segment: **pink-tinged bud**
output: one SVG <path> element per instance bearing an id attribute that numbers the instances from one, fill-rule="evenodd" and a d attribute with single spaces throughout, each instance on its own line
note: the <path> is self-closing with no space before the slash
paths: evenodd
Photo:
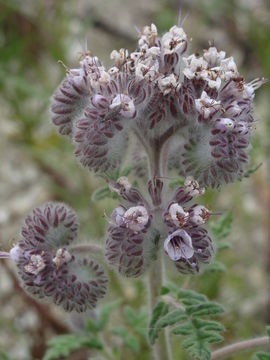
<path id="1" fill-rule="evenodd" d="M 168 236 L 164 243 L 164 249 L 165 251 L 172 260 L 175 261 L 182 259 L 190 259 L 194 254 L 194 250 L 192 244 L 192 240 L 191 238 L 186 231 L 182 230 L 177 230 Z"/>
<path id="2" fill-rule="evenodd" d="M 10 257 L 13 261 L 18 262 L 22 253 L 22 252 L 19 245 L 15 245 L 10 251 L 9 253 Z"/>
<path id="3" fill-rule="evenodd" d="M 216 120 L 215 129 L 222 131 L 220 132 L 225 132 L 232 131 L 234 129 L 235 125 L 233 120 L 228 118 L 221 118 Z"/>
<path id="4" fill-rule="evenodd" d="M 134 117 L 136 113 L 136 111 L 134 103 L 132 99 L 126 95 L 122 94 L 119 94 L 113 99 L 111 104 L 110 107 L 112 109 L 119 109 L 121 115 L 125 118 L 129 119 Z"/>
<path id="5" fill-rule="evenodd" d="M 110 222 L 112 225 L 119 226 L 125 226 L 125 222 L 124 215 L 126 211 L 126 209 L 122 206 L 118 206 L 120 207 L 115 208 L 112 213 L 110 217 Z"/>
<path id="6" fill-rule="evenodd" d="M 101 114 L 105 114 L 108 110 L 109 106 L 109 102 L 106 97 L 105 97 L 101 95 L 97 94 L 93 96 L 92 101 L 93 105 L 99 110 Z"/>

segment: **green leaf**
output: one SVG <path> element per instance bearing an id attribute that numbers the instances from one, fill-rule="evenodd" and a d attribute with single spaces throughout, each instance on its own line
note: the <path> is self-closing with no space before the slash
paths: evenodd
<path id="1" fill-rule="evenodd" d="M 100 310 L 97 318 L 93 319 L 88 319 L 86 327 L 86 331 L 96 333 L 104 330 L 109 320 L 109 318 L 111 314 L 119 305 L 122 301 L 120 300 L 116 300 L 116 301 L 108 303 L 100 307 Z"/>
<path id="2" fill-rule="evenodd" d="M 138 340 L 135 336 L 131 335 L 128 333 L 128 329 L 125 327 L 117 327 L 112 330 L 113 334 L 119 336 L 122 340 L 124 345 L 132 350 L 133 352 L 138 353 L 140 349 L 139 341 Z"/>
<path id="3" fill-rule="evenodd" d="M 145 338 L 145 337 L 147 333 L 147 310 L 144 308 L 140 309 L 139 312 L 136 308 L 136 311 L 129 306 L 125 306 L 124 311 L 125 316 L 127 320 L 127 321 L 134 331 L 136 333 L 140 335 Z"/>
<path id="4" fill-rule="evenodd" d="M 186 310 L 189 315 L 193 317 L 196 317 L 208 315 L 215 315 L 223 313 L 224 311 L 223 307 L 220 304 L 212 302 L 207 302 L 209 303 L 204 303 L 196 305 L 187 306 Z"/>
<path id="5" fill-rule="evenodd" d="M 211 263 L 204 268 L 203 273 L 216 272 L 222 273 L 226 271 L 226 267 L 222 262 L 218 261 L 212 261 Z"/>
<path id="6" fill-rule="evenodd" d="M 257 355 L 256 356 L 258 360 L 270 360 L 270 353 L 268 352 L 269 353 L 263 352 L 259 352 L 255 354 Z"/>
<path id="7" fill-rule="evenodd" d="M 109 318 L 113 311 L 121 304 L 122 300 L 119 299 L 119 300 L 114 301 L 106 304 L 101 307 L 99 316 L 97 324 L 98 324 L 98 329 L 99 331 L 103 331 L 105 328 L 109 320 Z"/>
<path id="8" fill-rule="evenodd" d="M 191 323 L 190 322 L 186 322 L 174 328 L 172 332 L 176 335 L 181 335 L 185 336 L 189 335 L 193 333 L 193 327 Z"/>
<path id="9" fill-rule="evenodd" d="M 130 166 L 128 166 L 124 168 L 123 169 L 120 174 L 120 176 L 124 176 L 127 177 L 130 173 L 132 169 L 132 167 Z"/>
<path id="10" fill-rule="evenodd" d="M 225 327 L 220 323 L 216 321 L 196 318 L 197 319 L 193 319 L 193 322 L 194 326 L 200 329 L 202 329 L 206 331 L 214 331 L 221 332 L 225 331 Z"/>
<path id="11" fill-rule="evenodd" d="M 74 335 L 68 334 L 70 335 L 62 335 L 52 338 L 48 343 L 49 348 L 42 360 L 50 360 L 57 359 L 61 357 L 67 357 L 73 351 L 84 347 L 94 349 L 102 350 L 103 347 L 101 342 L 96 338 L 85 336 L 80 336 Z"/>
<path id="12" fill-rule="evenodd" d="M 267 334 L 269 337 L 270 339 L 270 326 L 267 326 L 266 329 Z"/>
<path id="13" fill-rule="evenodd" d="M 152 316 L 149 327 L 149 335 L 148 333 L 149 339 L 151 344 L 154 344 L 156 339 L 156 337 L 155 326 L 160 317 L 161 317 L 167 314 L 169 310 L 169 306 L 165 302 L 161 301 L 157 303 L 153 310 Z"/>
<path id="14" fill-rule="evenodd" d="M 212 232 L 214 236 L 217 241 L 223 239 L 228 236 L 231 232 L 232 223 L 233 219 L 233 215 L 231 210 L 219 219 L 219 221 L 212 222 L 209 224 Z"/>
<path id="15" fill-rule="evenodd" d="M 157 339 L 159 334 L 162 329 L 168 326 L 173 325 L 179 322 L 187 319 L 187 317 L 184 311 L 179 309 L 178 310 L 174 310 L 170 312 L 164 316 L 159 318 L 159 319 L 156 323 L 154 329 L 152 329 L 151 338 L 151 344 L 154 344 L 155 340 Z"/>
<path id="16" fill-rule="evenodd" d="M 173 323 L 178 324 L 172 329 L 172 333 L 179 336 L 179 335 L 184 337 L 182 344 L 182 346 L 189 354 L 193 359 L 210 360 L 211 357 L 210 344 L 223 341 L 223 337 L 220 333 L 224 331 L 225 329 L 223 325 L 217 321 L 205 319 L 204 317 L 209 316 L 218 315 L 224 312 L 223 308 L 220 304 L 208 300 L 208 298 L 204 295 L 191 290 L 179 289 L 175 292 L 175 286 L 167 285 L 162 288 L 162 293 L 167 294 L 169 293 L 181 303 L 182 316 Z M 156 323 L 156 333 L 158 333 L 160 325 L 163 319 L 162 316 Z M 164 316 L 168 317 L 172 313 L 170 312 Z M 182 320 L 184 322 L 179 324 Z"/>
<path id="17" fill-rule="evenodd" d="M 201 360 L 210 360 L 211 356 L 211 352 L 208 343 L 203 341 L 195 341 L 197 340 L 191 337 L 192 338 L 185 339 L 182 344 L 183 348 L 186 349 L 193 358 Z"/>
<path id="18" fill-rule="evenodd" d="M 95 190 L 92 194 L 91 199 L 93 202 L 97 202 L 102 200 L 106 198 L 117 198 L 117 194 L 111 192 L 108 186 L 103 186 Z"/>
<path id="19" fill-rule="evenodd" d="M 203 302 L 207 302 L 207 297 L 204 295 L 191 290 L 187 290 L 182 289 L 178 290 L 177 295 L 177 296 L 179 300 L 181 300 L 184 305 L 190 305 L 199 304 Z"/>

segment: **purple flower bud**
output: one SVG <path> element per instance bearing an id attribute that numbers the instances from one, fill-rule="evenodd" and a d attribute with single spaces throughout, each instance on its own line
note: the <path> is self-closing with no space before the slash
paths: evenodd
<path id="1" fill-rule="evenodd" d="M 209 263 L 214 254 L 213 243 L 206 230 L 202 226 L 210 218 L 210 212 L 203 205 L 194 205 L 188 208 L 188 202 L 204 192 L 204 189 L 201 189 L 196 181 L 189 176 L 185 181 L 183 186 L 179 187 L 175 192 L 166 210 L 163 215 L 163 219 L 170 232 L 164 243 L 164 250 L 175 263 L 178 270 L 183 273 L 194 273 L 198 272 L 202 263 Z"/>
<path id="2" fill-rule="evenodd" d="M 26 218 L 25 223 L 22 229 L 22 240 L 10 250 L 10 258 L 16 262 L 19 274 L 22 284 L 26 291 L 39 298 L 51 298 L 55 304 L 60 305 L 67 311 L 75 310 L 81 312 L 94 307 L 98 299 L 103 297 L 106 291 L 106 285 L 107 281 L 103 269 L 92 260 L 72 255 L 67 247 L 73 239 L 77 236 L 78 229 L 78 225 L 75 213 L 65 205 L 60 203 L 48 203 L 41 207 L 34 209 L 30 215 Z"/>
<path id="3" fill-rule="evenodd" d="M 122 205 L 113 211 L 110 222 L 112 226 L 109 227 L 108 232 L 108 237 L 106 243 L 106 257 L 109 263 L 117 268 L 118 272 L 125 276 L 132 277 L 140 276 L 148 266 L 151 260 L 156 256 L 157 248 L 156 238 L 158 232 L 151 227 L 150 215 L 144 206 L 138 206 L 132 207 L 126 210 Z"/>

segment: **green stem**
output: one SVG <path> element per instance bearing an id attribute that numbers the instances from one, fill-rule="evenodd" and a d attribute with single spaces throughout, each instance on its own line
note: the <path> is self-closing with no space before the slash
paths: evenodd
<path id="1" fill-rule="evenodd" d="M 152 265 L 148 275 L 148 282 L 149 304 L 149 313 L 152 314 L 153 309 L 156 304 L 158 298 L 160 294 L 160 290 L 164 279 L 164 269 L 163 258 L 162 254 Z M 153 360 L 171 360 L 172 358 L 171 345 L 170 347 L 169 335 L 167 329 L 166 329 L 160 333 L 159 337 L 155 343 L 153 347 Z"/>
<path id="2" fill-rule="evenodd" d="M 231 356 L 231 355 L 242 351 L 246 351 L 250 349 L 252 349 L 259 346 L 270 345 L 270 340 L 268 336 L 263 336 L 265 337 L 261 337 L 242 341 L 226 346 L 220 349 L 213 352 L 211 356 L 211 360 L 216 360 L 225 358 Z"/>

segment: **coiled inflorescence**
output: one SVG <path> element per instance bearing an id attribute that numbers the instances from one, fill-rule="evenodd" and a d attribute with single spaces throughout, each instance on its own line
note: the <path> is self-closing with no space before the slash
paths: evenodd
<path id="1" fill-rule="evenodd" d="M 48 203 L 41 207 L 34 209 L 32 213 L 27 217 L 21 232 L 21 239 L 18 244 L 13 247 L 10 252 L 10 258 L 14 260 L 18 268 L 19 275 L 25 290 L 39 298 L 49 298 L 53 300 L 55 304 L 60 305 L 67 311 L 75 310 L 79 312 L 85 311 L 89 308 L 95 307 L 97 300 L 105 296 L 107 280 L 102 268 L 91 259 L 72 254 L 69 249 L 69 244 L 76 238 L 78 231 L 78 225 L 75 212 L 62 203 Z"/>
<path id="2" fill-rule="evenodd" d="M 229 183 L 242 175 L 244 165 L 248 160 L 248 150 L 253 124 L 252 111 L 254 92 L 265 80 L 259 78 L 247 84 L 239 73 L 232 57 L 225 57 L 225 51 L 218 51 L 213 45 L 203 52 L 202 56 L 192 54 L 188 55 L 188 37 L 180 26 L 174 26 L 160 38 L 154 24 L 143 28 L 139 38 L 137 50 L 130 53 L 126 49 L 115 50 L 110 54 L 114 64 L 107 70 L 97 57 L 87 54 L 80 63 L 80 68 L 68 70 L 66 78 L 57 89 L 52 102 L 53 121 L 60 133 L 71 137 L 75 145 L 75 154 L 82 165 L 100 173 L 117 168 L 122 162 L 130 133 L 134 132 L 144 146 L 147 153 L 151 152 L 151 144 L 155 143 L 162 147 L 168 138 L 174 136 L 174 140 L 168 150 L 168 157 L 182 176 L 191 175 L 204 185 L 216 187 L 224 182 Z"/>
<path id="3" fill-rule="evenodd" d="M 177 188 L 169 203 L 164 207 L 166 211 L 159 211 L 140 196 L 131 196 L 132 192 L 137 193 L 135 189 L 128 186 L 126 179 L 120 178 L 114 187 L 123 198 L 124 204 L 114 209 L 109 219 L 110 224 L 106 246 L 106 256 L 110 264 L 114 265 L 122 275 L 135 277 L 140 276 L 155 257 L 161 242 L 168 257 L 175 262 L 177 269 L 182 273 L 198 273 L 201 263 L 209 263 L 214 253 L 214 245 L 204 226 L 211 214 L 209 210 L 203 206 L 197 204 L 189 205 L 191 201 L 205 192 L 193 178 L 188 177 L 183 186 Z M 158 191 L 151 192 L 152 183 L 148 187 L 153 206 L 160 205 Z M 154 189 L 162 191 L 162 184 L 154 184 Z"/>

